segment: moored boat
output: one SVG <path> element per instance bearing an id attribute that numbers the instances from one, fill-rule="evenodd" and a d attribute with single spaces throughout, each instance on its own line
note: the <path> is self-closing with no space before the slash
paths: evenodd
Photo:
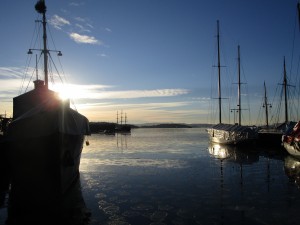
<path id="1" fill-rule="evenodd" d="M 296 122 L 291 122 L 287 125 L 287 129 L 285 133 L 282 136 L 282 144 L 283 146 L 289 154 L 295 157 L 300 158 L 300 121 Z M 285 102 L 286 110 L 287 112 L 287 94 L 286 96 L 287 88 L 287 82 L 286 73 L 284 73 L 284 82 Z M 298 17 L 300 23 L 300 3 L 298 3 L 297 5 Z M 286 112 L 286 117 L 287 117 L 287 113 Z M 287 118 L 286 119 L 287 122 Z"/>
<path id="2" fill-rule="evenodd" d="M 282 134 L 282 142 L 283 146 L 289 154 L 295 157 L 300 158 L 300 120 L 299 122 L 295 124 L 296 123 L 291 122 L 289 128 L 283 136 Z"/>
<path id="3" fill-rule="evenodd" d="M 206 129 L 210 137 L 211 142 L 223 144 L 234 145 L 250 144 L 256 141 L 257 139 L 257 128 L 254 126 L 243 126 L 236 124 L 224 124 L 220 123 L 220 124 L 215 125 L 210 128 Z"/>
<path id="4" fill-rule="evenodd" d="M 85 136 L 90 134 L 88 119 L 70 107 L 70 101 L 61 99 L 58 94 L 48 88 L 48 59 L 51 51 L 57 52 L 61 55 L 60 51 L 50 50 L 47 48 L 46 15 L 46 8 L 45 1 L 40 0 L 36 3 L 35 8 L 42 16 L 42 20 L 37 22 L 42 23 L 43 35 L 43 49 L 30 49 L 28 53 L 32 53 L 33 50 L 39 51 L 43 54 L 44 68 L 44 80 L 36 79 L 34 82 L 34 89 L 13 98 L 13 119 L 8 127 L 6 139 L 9 145 L 8 157 L 10 166 L 11 180 L 10 203 L 18 206 L 15 214 L 19 214 L 26 205 L 30 202 L 34 205 L 39 205 L 39 206 L 56 204 L 61 198 L 70 188 L 79 177 L 79 169 L 81 154 Z"/>
<path id="5" fill-rule="evenodd" d="M 264 81 L 264 99 L 263 106 L 265 110 L 265 119 L 266 123 L 265 126 L 262 126 L 258 128 L 258 144 L 259 144 L 266 147 L 281 147 L 281 138 L 284 133 L 286 129 L 287 119 L 288 116 L 287 103 L 286 106 L 285 114 L 286 113 L 285 119 L 286 117 L 286 122 L 279 124 L 277 124 L 269 125 L 269 112 L 268 108 L 273 106 L 268 102 L 268 101 L 266 85 Z M 284 77 L 286 77 L 285 68 L 285 63 L 284 66 Z M 287 85 L 286 82 L 283 82 L 283 85 Z M 286 79 L 287 78 L 283 79 L 286 80 Z"/>
<path id="6" fill-rule="evenodd" d="M 257 128 L 254 126 L 249 126 L 241 125 L 241 99 L 240 84 L 241 86 L 240 77 L 240 46 L 238 46 L 238 100 L 237 109 L 232 109 L 238 112 L 238 123 L 232 124 L 222 124 L 221 101 L 222 100 L 221 93 L 221 77 L 220 66 L 221 68 L 220 59 L 220 54 L 219 25 L 219 21 L 217 21 L 217 32 L 218 54 L 218 90 L 219 112 L 219 123 L 207 129 L 211 142 L 223 144 L 238 145 L 252 143 L 256 141 L 258 137 L 257 134 Z"/>

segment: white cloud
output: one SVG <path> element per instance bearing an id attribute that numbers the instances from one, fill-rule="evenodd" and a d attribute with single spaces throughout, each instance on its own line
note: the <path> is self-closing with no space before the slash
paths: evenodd
<path id="1" fill-rule="evenodd" d="M 15 78 L 18 79 L 21 77 L 22 77 L 24 71 L 21 70 L 23 69 L 16 67 L 0 67 L 0 77 L 13 79 Z"/>
<path id="2" fill-rule="evenodd" d="M 92 100 L 105 99 L 129 99 L 157 97 L 169 97 L 183 95 L 190 93 L 187 89 L 166 89 L 144 90 L 136 90 L 114 91 L 108 90 L 106 89 L 113 88 L 113 86 L 103 85 L 85 85 L 63 84 L 60 85 L 56 85 L 50 88 L 56 91 L 66 91 L 70 94 L 70 98 L 77 99 L 88 99 Z"/>
<path id="3" fill-rule="evenodd" d="M 71 25 L 71 23 L 67 20 L 66 19 L 61 17 L 57 15 L 54 15 L 54 17 L 53 15 L 49 21 L 49 23 L 57 29 L 60 29 L 61 30 L 63 26 L 67 25 Z"/>
<path id="4" fill-rule="evenodd" d="M 92 25 L 89 23 L 88 23 L 85 25 L 91 28 L 94 28 L 93 25 Z"/>
<path id="5" fill-rule="evenodd" d="M 79 107 L 84 108 L 92 108 L 96 109 L 111 108 L 111 109 L 122 108 L 130 109 L 130 110 L 142 108 L 144 109 L 151 110 L 161 109 L 163 108 L 168 109 L 186 106 L 192 104 L 194 104 L 194 102 L 184 102 L 180 101 L 168 102 L 159 102 L 139 103 L 132 103 L 120 104 L 110 101 L 112 102 L 104 102 L 90 103 L 86 103 L 78 104 Z"/>
<path id="6" fill-rule="evenodd" d="M 86 32 L 90 33 L 92 31 L 79 24 L 75 24 L 76 27 L 80 29 L 80 32 Z"/>
<path id="7" fill-rule="evenodd" d="M 76 42 L 77 43 L 93 44 L 97 44 L 99 45 L 103 44 L 103 43 L 95 38 L 96 37 L 85 35 L 81 35 L 77 33 L 73 33 L 75 32 L 69 34 L 70 38 Z"/>
<path id="8" fill-rule="evenodd" d="M 184 89 L 158 89 L 154 90 L 136 90 L 116 91 L 102 91 L 96 92 L 98 91 L 93 91 L 93 94 L 88 98 L 97 99 L 128 99 L 139 98 L 160 97 L 168 97 L 182 95 L 188 94 L 188 90 Z"/>

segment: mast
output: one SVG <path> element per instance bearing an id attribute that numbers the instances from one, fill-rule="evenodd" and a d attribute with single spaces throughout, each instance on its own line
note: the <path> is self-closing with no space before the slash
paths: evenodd
<path id="1" fill-rule="evenodd" d="M 268 107 L 267 94 L 265 82 L 264 83 L 264 103 L 265 109 L 266 119 L 266 123 L 267 129 L 269 127 L 268 120 Z"/>
<path id="2" fill-rule="evenodd" d="M 46 19 L 46 13 L 47 7 L 46 9 L 45 1 L 44 0 L 40 0 L 36 3 L 35 8 L 38 13 L 42 14 L 43 34 L 43 48 L 42 52 L 44 56 L 44 70 L 45 82 L 45 86 L 48 90 L 48 52 L 49 52 L 47 48 L 47 41 L 46 24 L 47 24 Z"/>
<path id="3" fill-rule="evenodd" d="M 123 123 L 123 110 L 121 110 L 121 126 Z"/>
<path id="4" fill-rule="evenodd" d="M 119 118 L 118 114 L 118 110 L 117 113 L 117 124 L 119 123 L 118 120 Z"/>
<path id="5" fill-rule="evenodd" d="M 218 92 L 219 108 L 219 123 L 222 123 L 222 118 L 221 114 L 222 116 L 221 107 L 221 71 L 220 66 L 221 68 L 220 63 L 220 43 L 219 26 L 219 20 L 217 20 L 217 39 L 218 55 Z"/>
<path id="6" fill-rule="evenodd" d="M 240 72 L 240 45 L 238 45 L 238 112 L 239 120 L 238 124 L 241 125 L 241 89 L 240 91 L 241 87 Z"/>
<path id="7" fill-rule="evenodd" d="M 284 90 L 285 106 L 285 123 L 288 123 L 288 109 L 287 94 L 287 78 L 286 71 L 285 56 L 284 58 L 284 78 L 283 82 Z"/>

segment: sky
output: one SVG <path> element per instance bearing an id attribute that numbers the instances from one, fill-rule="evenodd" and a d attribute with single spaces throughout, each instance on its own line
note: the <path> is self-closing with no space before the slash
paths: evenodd
<path id="1" fill-rule="evenodd" d="M 262 102 L 264 91 L 262 83 L 266 82 L 268 98 L 272 107 L 269 114 L 275 114 L 283 76 L 283 62 L 285 57 L 287 74 L 290 83 L 299 88 L 298 68 L 300 53 L 300 34 L 297 11 L 297 0 L 139 0 L 46 0 L 49 48 L 61 51 L 63 55 L 57 62 L 62 69 L 65 86 L 61 88 L 57 81 L 50 85 L 54 90 L 67 92 L 77 110 L 93 122 L 101 121 L 116 122 L 117 112 L 127 116 L 128 123 L 134 124 L 149 123 L 217 123 L 217 39 L 217 19 L 220 25 L 221 76 L 224 122 L 236 122 L 236 106 L 238 66 L 237 61 L 237 46 L 240 45 L 240 55 L 242 87 L 241 92 L 243 119 L 247 124 L 263 123 Z M 34 32 L 39 23 L 34 23 L 40 17 L 34 8 L 36 0 L 1 0 L 0 15 L 1 39 L 0 46 L 0 114 L 12 115 L 12 99 L 24 91 L 32 89 L 32 70 L 35 66 L 35 57 L 31 58 L 27 54 L 28 49 L 36 46 Z M 299 119 L 296 101 L 294 101 L 291 113 L 295 120 Z M 57 52 L 50 52 L 53 59 Z M 55 79 L 56 67 L 52 67 Z M 43 76 L 39 68 L 39 78 Z"/>

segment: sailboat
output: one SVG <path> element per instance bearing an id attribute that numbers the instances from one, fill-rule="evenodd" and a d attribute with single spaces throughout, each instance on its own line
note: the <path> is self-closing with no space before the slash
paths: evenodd
<path id="1" fill-rule="evenodd" d="M 285 122 L 282 124 L 276 124 L 270 125 L 269 122 L 269 112 L 268 108 L 270 107 L 271 108 L 272 106 L 268 101 L 266 85 L 264 81 L 264 99 L 263 106 L 265 110 L 265 120 L 266 125 L 258 128 L 258 143 L 264 146 L 276 147 L 280 147 L 281 145 L 281 138 L 286 128 L 286 124 L 288 123 L 287 118 L 288 114 L 287 113 L 287 103 L 285 112 L 286 114 L 285 118 L 286 118 Z M 286 82 L 283 82 L 283 85 L 286 85 Z M 285 62 L 284 64 L 284 69 L 285 67 Z M 286 78 L 283 79 L 286 80 Z"/>
<path id="2" fill-rule="evenodd" d="M 124 124 L 123 121 L 123 111 L 121 111 L 120 119 L 120 123 L 119 124 L 119 119 L 118 110 L 117 112 L 117 121 L 116 125 L 115 130 L 117 133 L 130 133 L 131 131 L 131 127 L 128 123 L 127 125 L 127 115 L 125 112 L 124 120 Z"/>
<path id="3" fill-rule="evenodd" d="M 222 124 L 221 101 L 222 100 L 221 93 L 221 84 L 220 79 L 221 81 L 220 64 L 220 48 L 219 21 L 217 21 L 217 33 L 218 55 L 218 89 L 219 111 L 219 123 L 207 129 L 211 142 L 223 144 L 236 145 L 245 144 L 251 142 L 257 141 L 257 128 L 253 126 L 247 126 L 241 125 L 241 94 L 240 90 L 241 86 L 240 77 L 240 46 L 238 46 L 238 104 L 238 108 L 233 110 L 235 110 L 238 112 L 238 123 L 232 124 Z"/>
<path id="4" fill-rule="evenodd" d="M 56 204 L 65 193 L 69 190 L 79 177 L 79 169 L 82 150 L 85 136 L 90 134 L 88 119 L 70 107 L 70 100 L 62 100 L 57 92 L 52 91 L 48 87 L 48 59 L 51 57 L 49 52 L 55 52 L 61 55 L 61 51 L 49 50 L 47 46 L 46 17 L 46 5 L 44 0 L 38 0 L 35 6 L 36 11 L 42 16 L 42 21 L 36 21 L 41 23 L 43 32 L 42 49 L 30 49 L 28 53 L 32 55 L 32 51 L 39 51 L 43 57 L 44 81 L 37 78 L 34 82 L 34 89 L 13 98 L 13 118 L 8 127 L 6 138 L 9 146 L 8 159 L 10 166 L 11 183 L 10 198 L 10 203 L 18 206 L 19 211 L 15 213 L 21 213 L 22 209 L 26 208 L 29 202 L 36 206 L 42 207 L 48 205 Z"/>
<path id="5" fill-rule="evenodd" d="M 281 139 L 283 147 L 287 150 L 288 153 L 297 157 L 300 157 L 300 153 L 299 126 L 299 121 L 298 123 L 290 121 L 289 120 L 288 110 L 288 106 L 287 87 L 289 86 L 287 80 L 286 68 L 285 63 L 285 58 L 284 61 L 284 76 L 283 83 L 285 112 L 285 116 L 284 129 L 281 134 Z"/>
<path id="6" fill-rule="evenodd" d="M 290 122 L 287 126 L 286 132 L 282 135 L 282 144 L 283 146 L 289 154 L 295 157 L 300 158 L 300 121 L 296 122 Z M 300 23 L 300 4 L 298 1 L 297 5 L 298 17 Z M 286 87 L 285 89 L 285 95 L 286 93 Z M 286 102 L 287 102 L 286 98 L 285 101 Z"/>

